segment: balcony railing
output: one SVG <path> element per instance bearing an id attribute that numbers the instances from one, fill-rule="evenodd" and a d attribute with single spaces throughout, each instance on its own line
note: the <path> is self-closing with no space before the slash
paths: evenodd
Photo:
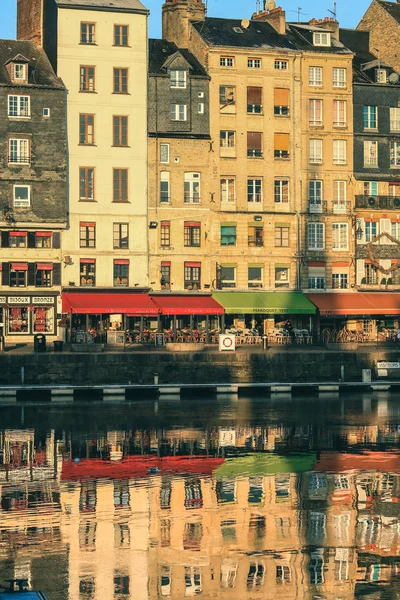
<path id="1" fill-rule="evenodd" d="M 248 246 L 254 247 L 254 246 L 258 247 L 262 247 L 264 245 L 263 240 L 263 239 L 256 238 L 253 236 L 248 236 Z"/>
<path id="2" fill-rule="evenodd" d="M 8 163 L 11 164 L 29 164 L 30 162 L 30 157 L 29 155 L 11 154 L 8 158 Z"/>
<path id="3" fill-rule="evenodd" d="M 360 195 L 356 195 L 355 200 L 356 208 L 377 209 L 385 210 L 389 209 L 393 209 L 397 210 L 400 209 L 400 197 L 386 196 L 376 196 Z"/>
<path id="4" fill-rule="evenodd" d="M 351 205 L 350 201 L 340 201 L 334 200 L 332 203 L 332 207 L 334 215 L 335 214 L 345 214 L 350 212 L 351 210 Z"/>
<path id="5" fill-rule="evenodd" d="M 309 200 L 309 212 L 311 213 L 315 213 L 319 214 L 328 212 L 327 211 L 327 201 L 322 200 L 318 201 Z"/>

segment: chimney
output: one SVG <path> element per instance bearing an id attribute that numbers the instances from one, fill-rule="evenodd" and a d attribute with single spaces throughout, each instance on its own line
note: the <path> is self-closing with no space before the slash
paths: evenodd
<path id="1" fill-rule="evenodd" d="M 259 21 L 268 22 L 279 34 L 284 35 L 286 34 L 286 21 L 285 12 L 279 7 L 270 10 L 266 10 L 256 13 L 251 16 L 252 20 Z"/>
<path id="2" fill-rule="evenodd" d="M 322 29 L 330 31 L 335 39 L 339 40 L 339 23 L 334 18 L 330 17 L 326 17 L 323 19 L 318 19 L 320 20 L 312 19 L 308 23 L 315 26 L 323 28 Z"/>
<path id="3" fill-rule="evenodd" d="M 41 47 L 43 44 L 42 28 L 43 18 L 43 4 L 44 0 L 17 0 L 17 40 L 31 40 Z"/>
<path id="4" fill-rule="evenodd" d="M 167 0 L 162 7 L 162 38 L 170 42 L 174 42 L 179 48 L 187 48 L 189 45 L 189 34 L 190 22 L 203 21 L 205 17 L 206 5 L 200 0 Z"/>

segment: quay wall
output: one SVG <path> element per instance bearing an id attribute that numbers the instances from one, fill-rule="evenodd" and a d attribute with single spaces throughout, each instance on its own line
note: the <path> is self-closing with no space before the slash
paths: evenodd
<path id="1" fill-rule="evenodd" d="M 344 352 L 326 351 L 314 352 L 303 350 L 296 352 L 277 352 L 271 351 L 257 353 L 244 351 L 226 354 L 215 352 L 183 353 L 156 352 L 104 353 L 33 353 L 29 354 L 5 353 L 0 354 L 0 385 L 44 385 L 59 384 L 74 385 L 133 384 L 150 385 L 154 383 L 154 373 L 159 374 L 159 384 L 253 383 L 274 382 L 336 382 L 340 379 L 342 366 L 344 366 L 345 381 L 362 381 L 362 369 L 372 369 L 372 379 L 376 378 L 375 370 L 377 361 L 400 362 L 400 351 L 386 351 L 374 349 L 360 349 L 354 352 Z M 400 369 L 393 369 L 390 373 L 390 379 L 400 377 Z"/>

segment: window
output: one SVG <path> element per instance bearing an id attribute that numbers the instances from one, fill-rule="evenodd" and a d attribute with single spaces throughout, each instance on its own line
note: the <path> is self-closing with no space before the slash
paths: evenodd
<path id="1" fill-rule="evenodd" d="M 312 585 L 320 585 L 324 583 L 324 551 L 322 548 L 311 552 L 310 557 L 310 567 L 309 565 L 310 583 Z"/>
<path id="2" fill-rule="evenodd" d="M 30 96 L 24 95 L 8 95 L 8 117 L 30 118 Z"/>
<path id="3" fill-rule="evenodd" d="M 289 232 L 290 228 L 288 224 L 276 224 L 274 229 L 275 239 L 275 247 L 289 247 Z"/>
<path id="4" fill-rule="evenodd" d="M 348 250 L 348 223 L 332 223 L 332 250 Z"/>
<path id="5" fill-rule="evenodd" d="M 289 266 L 285 265 L 276 265 L 275 268 L 275 288 L 288 288 L 289 286 Z"/>
<path id="6" fill-rule="evenodd" d="M 94 201 L 94 169 L 85 167 L 79 169 L 80 179 L 80 201 Z"/>
<path id="7" fill-rule="evenodd" d="M 27 283 L 27 279 L 28 263 L 11 263 L 10 268 L 10 287 L 26 287 Z M 10 309 L 11 312 L 14 309 Z"/>
<path id="8" fill-rule="evenodd" d="M 204 114 L 204 103 L 198 103 L 197 106 L 197 113 L 200 114 Z"/>
<path id="9" fill-rule="evenodd" d="M 376 82 L 379 83 L 387 83 L 387 71 L 388 70 L 379 68 L 377 69 L 376 70 Z"/>
<path id="10" fill-rule="evenodd" d="M 390 131 L 400 131 L 400 107 L 390 107 Z"/>
<path id="11" fill-rule="evenodd" d="M 173 121 L 186 121 L 187 119 L 187 108 L 186 104 L 171 104 L 170 107 L 170 120 Z"/>
<path id="12" fill-rule="evenodd" d="M 346 213 L 346 200 L 347 182 L 344 180 L 337 180 L 333 182 L 333 213 Z"/>
<path id="13" fill-rule="evenodd" d="M 129 259 L 117 259 L 113 261 L 113 285 L 116 287 L 120 286 L 127 287 L 129 284 Z"/>
<path id="14" fill-rule="evenodd" d="M 114 595 L 117 596 L 123 595 L 128 596 L 130 592 L 130 585 L 129 587 L 130 580 L 129 575 L 125 575 L 121 576 L 119 575 L 115 575 L 114 578 Z"/>
<path id="15" fill-rule="evenodd" d="M 13 77 L 14 81 L 19 82 L 23 82 L 27 80 L 27 65 L 25 64 L 18 63 L 14 64 L 14 73 Z"/>
<path id="16" fill-rule="evenodd" d="M 261 59 L 251 58 L 249 58 L 248 61 L 248 68 L 260 69 L 261 67 Z"/>
<path id="17" fill-rule="evenodd" d="M 169 144 L 167 143 L 161 143 L 160 146 L 160 162 L 166 164 L 170 163 L 169 162 Z"/>
<path id="18" fill-rule="evenodd" d="M 262 179 L 248 179 L 247 186 L 247 197 L 248 203 L 262 203 Z"/>
<path id="19" fill-rule="evenodd" d="M 332 288 L 335 289 L 347 289 L 348 287 L 348 274 L 346 273 L 333 273 L 332 276 Z"/>
<path id="20" fill-rule="evenodd" d="M 8 160 L 9 164 L 30 164 L 30 144 L 28 139 L 20 139 L 9 139 L 9 155 Z"/>
<path id="21" fill-rule="evenodd" d="M 393 238 L 400 241 L 400 222 L 396 222 L 392 221 L 391 224 L 391 234 Z"/>
<path id="22" fill-rule="evenodd" d="M 322 106 L 323 108 L 322 100 L 316 99 L 309 99 L 309 126 L 322 126 Z"/>
<path id="23" fill-rule="evenodd" d="M 182 88 L 182 89 L 186 88 L 187 83 L 186 82 L 187 78 L 187 74 L 186 70 L 171 70 L 170 73 L 170 87 L 173 88 Z"/>
<path id="24" fill-rule="evenodd" d="M 220 60 L 220 66 L 223 67 L 233 67 L 234 65 L 234 58 L 232 57 L 222 57 L 221 55 Z"/>
<path id="25" fill-rule="evenodd" d="M 95 278 L 96 266 L 95 259 L 80 259 L 80 284 L 84 286 L 86 285 L 91 286 L 95 285 Z"/>
<path id="26" fill-rule="evenodd" d="M 264 581 L 264 577 L 265 571 L 264 565 L 261 563 L 255 563 L 251 562 L 249 568 L 247 579 L 247 589 L 249 590 L 253 588 L 257 588 L 262 586 Z"/>
<path id="27" fill-rule="evenodd" d="M 275 204 L 287 204 L 289 201 L 289 181 L 286 179 L 275 179 L 274 184 L 274 200 Z"/>
<path id="28" fill-rule="evenodd" d="M 365 236 L 365 240 L 367 243 L 372 241 L 378 234 L 378 222 L 376 221 L 365 221 L 364 226 Z"/>
<path id="29" fill-rule="evenodd" d="M 377 129 L 377 106 L 364 106 L 363 113 L 364 125 L 364 129 Z"/>
<path id="30" fill-rule="evenodd" d="M 262 132 L 247 132 L 247 157 L 262 157 Z"/>
<path id="31" fill-rule="evenodd" d="M 364 266 L 364 273 L 365 283 L 368 284 L 374 284 L 378 283 L 378 270 L 376 266 L 374 264 L 370 263 L 365 263 Z"/>
<path id="32" fill-rule="evenodd" d="M 333 70 L 333 87 L 338 88 L 344 88 L 346 87 L 347 73 L 345 68 L 338 68 L 334 67 Z"/>
<path id="33" fill-rule="evenodd" d="M 229 148 L 234 148 L 235 146 L 235 131 L 227 130 L 222 130 L 224 131 L 220 131 L 220 147 Z"/>
<path id="34" fill-rule="evenodd" d="M 364 195 L 369 196 L 377 196 L 378 194 L 378 182 L 366 181 L 364 183 Z M 391 195 L 390 190 L 389 191 L 389 195 Z"/>
<path id="35" fill-rule="evenodd" d="M 189 172 L 184 174 L 184 203 L 200 203 L 201 200 L 200 195 L 200 173 L 191 173 Z"/>
<path id="36" fill-rule="evenodd" d="M 19 208 L 24 208 L 30 206 L 30 185 L 21 185 L 17 184 L 13 186 L 13 203 L 14 207 Z"/>
<path id="37" fill-rule="evenodd" d="M 225 105 L 231 104 L 235 104 L 235 86 L 229 86 L 223 85 L 225 86 L 220 86 L 219 91 L 220 100 L 220 104 Z"/>
<path id="38" fill-rule="evenodd" d="M 275 88 L 274 91 L 274 116 L 288 116 L 289 112 L 289 89 Z"/>
<path id="39" fill-rule="evenodd" d="M 113 93 L 118 94 L 124 94 L 128 93 L 128 68 L 113 68 Z"/>
<path id="40" fill-rule="evenodd" d="M 50 112 L 51 114 L 50 108 L 43 108 L 43 118 L 47 119 L 50 118 Z"/>
<path id="41" fill-rule="evenodd" d="M 289 159 L 289 133 L 274 133 L 274 158 Z"/>
<path id="42" fill-rule="evenodd" d="M 364 141 L 364 167 L 378 167 L 378 141 Z"/>
<path id="43" fill-rule="evenodd" d="M 322 67 L 309 67 L 309 85 L 313 87 L 318 87 L 322 86 Z"/>
<path id="44" fill-rule="evenodd" d="M 115 146 L 126 147 L 128 144 L 128 116 L 113 116 L 113 145 Z"/>
<path id="45" fill-rule="evenodd" d="M 263 284 L 263 270 L 262 266 L 258 266 L 254 265 L 252 266 L 248 266 L 248 288 L 262 288 Z"/>
<path id="46" fill-rule="evenodd" d="M 247 113 L 252 114 L 262 114 L 262 87 L 247 87 Z"/>
<path id="47" fill-rule="evenodd" d="M 258 225 L 248 225 L 248 247 L 263 247 L 264 243 L 263 227 Z"/>
<path id="48" fill-rule="evenodd" d="M 27 234 L 26 232 L 16 231 L 12 231 L 9 235 L 9 247 L 12 248 L 27 248 Z"/>
<path id="49" fill-rule="evenodd" d="M 236 288 L 236 267 L 229 265 L 221 265 L 220 269 L 221 289 L 228 288 Z"/>
<path id="50" fill-rule="evenodd" d="M 220 188 L 221 202 L 228 202 L 232 203 L 236 201 L 235 192 L 235 178 L 221 178 L 220 183 Z"/>
<path id="51" fill-rule="evenodd" d="M 35 287 L 52 287 L 52 273 L 53 265 L 50 263 L 37 263 L 35 267 Z"/>
<path id="52" fill-rule="evenodd" d="M 170 201 L 170 173 L 167 171 L 161 171 L 160 176 L 160 203 L 169 203 Z"/>
<path id="53" fill-rule="evenodd" d="M 201 222 L 184 222 L 184 247 L 200 247 L 201 243 Z"/>
<path id="54" fill-rule="evenodd" d="M 236 224 L 226 224 L 225 225 L 221 225 L 220 230 L 220 242 L 221 246 L 236 246 Z"/>
<path id="55" fill-rule="evenodd" d="M 51 232 L 36 232 L 35 235 L 35 248 L 51 248 L 52 246 L 52 236 Z"/>
<path id="56" fill-rule="evenodd" d="M 95 92 L 95 66 L 80 66 L 80 92 Z"/>
<path id="57" fill-rule="evenodd" d="M 90 145 L 94 144 L 94 114 L 80 114 L 79 121 L 79 144 L 83 144 Z"/>
<path id="58" fill-rule="evenodd" d="M 289 566 L 285 565 L 277 565 L 276 568 L 276 580 L 278 584 L 292 583 L 291 582 L 291 571 Z"/>
<path id="59" fill-rule="evenodd" d="M 170 235 L 170 221 L 161 221 L 160 226 L 160 244 L 161 248 L 166 248 L 170 247 L 171 236 Z"/>
<path id="60" fill-rule="evenodd" d="M 322 262 L 322 264 L 318 266 L 308 266 L 308 289 L 325 289 L 325 266 Z"/>
<path id="61" fill-rule="evenodd" d="M 325 245 L 324 240 L 325 236 L 324 225 L 323 223 L 308 223 L 307 229 L 308 233 L 308 250 L 323 250 Z"/>
<path id="62" fill-rule="evenodd" d="M 161 279 L 160 282 L 161 286 L 165 286 L 169 288 L 170 287 L 171 279 L 171 266 L 170 262 L 162 262 L 160 268 Z M 165 498 L 161 498 L 161 505 L 162 509 L 164 507 L 162 501 Z M 168 505 L 169 507 L 169 502 Z"/>
<path id="63" fill-rule="evenodd" d="M 323 184 L 322 180 L 309 180 L 309 206 L 310 212 L 322 212 L 322 196 Z"/>
<path id="64" fill-rule="evenodd" d="M 309 141 L 310 155 L 309 160 L 310 164 L 322 164 L 323 160 L 323 139 L 310 139 Z"/>
<path id="65" fill-rule="evenodd" d="M 128 169 L 113 169 L 113 202 L 128 202 Z"/>
<path id="66" fill-rule="evenodd" d="M 129 25 L 114 25 L 114 45 L 117 46 L 128 46 Z"/>
<path id="67" fill-rule="evenodd" d="M 316 46 L 330 46 L 331 44 L 331 36 L 330 32 L 314 32 L 313 35 L 313 45 Z"/>
<path id="68" fill-rule="evenodd" d="M 128 223 L 113 223 L 113 249 L 129 249 L 129 227 Z"/>
<path id="69" fill-rule="evenodd" d="M 288 70 L 288 61 L 276 60 L 274 62 L 274 69 L 277 70 Z"/>
<path id="70" fill-rule="evenodd" d="M 201 289 L 201 263 L 196 263 L 184 262 L 184 289 Z"/>
<path id="71" fill-rule="evenodd" d="M 202 589 L 201 580 L 201 576 L 200 569 L 196 567 L 185 567 L 185 596 L 193 596 L 201 594 Z"/>
<path id="72" fill-rule="evenodd" d="M 96 239 L 95 234 L 96 230 L 96 226 L 94 222 L 80 222 L 80 248 L 95 248 L 96 244 Z"/>
<path id="73" fill-rule="evenodd" d="M 399 167 L 400 165 L 400 142 L 395 141 L 391 141 L 390 144 L 390 166 L 393 167 Z"/>
<path id="74" fill-rule="evenodd" d="M 346 101 L 342 100 L 333 100 L 333 127 L 346 127 L 347 123 L 346 118 Z"/>
<path id="75" fill-rule="evenodd" d="M 399 196 L 400 198 L 400 183 L 398 182 L 393 182 L 388 184 L 388 190 L 389 196 L 398 198 Z"/>
<path id="76" fill-rule="evenodd" d="M 346 140 L 333 140 L 333 163 L 337 165 L 341 165 L 346 164 L 347 160 L 347 144 Z"/>
<path id="77" fill-rule="evenodd" d="M 80 33 L 80 43 L 83 44 L 94 44 L 95 42 L 95 23 L 91 23 L 81 22 Z"/>

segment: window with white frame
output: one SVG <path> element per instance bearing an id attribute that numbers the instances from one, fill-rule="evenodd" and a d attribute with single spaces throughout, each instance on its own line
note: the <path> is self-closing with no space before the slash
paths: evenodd
<path id="1" fill-rule="evenodd" d="M 200 203 L 200 173 L 196 172 L 186 172 L 184 175 L 184 203 Z"/>
<path id="2" fill-rule="evenodd" d="M 309 85 L 313 87 L 318 87 L 322 86 L 323 81 L 322 78 L 322 67 L 309 67 Z"/>
<path id="3" fill-rule="evenodd" d="M 336 211 L 344 212 L 346 207 L 346 196 L 347 182 L 344 180 L 334 180 L 333 183 L 333 206 Z"/>
<path id="4" fill-rule="evenodd" d="M 15 82 L 21 81 L 25 81 L 27 78 L 27 65 L 25 64 L 19 63 L 15 63 L 14 66 L 14 74 L 13 78 Z"/>
<path id="5" fill-rule="evenodd" d="M 170 87 L 173 88 L 180 88 L 185 89 L 187 85 L 187 74 L 186 70 L 180 70 L 172 69 L 170 72 Z"/>
<path id="6" fill-rule="evenodd" d="M 364 141 L 364 147 L 363 145 L 364 155 L 364 167 L 378 167 L 378 141 Z"/>
<path id="7" fill-rule="evenodd" d="M 257 179 L 249 178 L 247 184 L 247 197 L 248 203 L 262 203 L 262 179 Z"/>
<path id="8" fill-rule="evenodd" d="M 248 288 L 262 288 L 263 284 L 263 267 L 258 265 L 254 265 L 252 266 L 248 266 Z"/>
<path id="9" fill-rule="evenodd" d="M 264 563 L 255 562 L 251 562 L 249 568 L 247 579 L 247 590 L 254 588 L 258 588 L 262 586 L 264 582 L 265 568 Z"/>
<path id="10" fill-rule="evenodd" d="M 249 58 L 248 61 L 248 68 L 259 69 L 261 68 L 261 59 L 257 58 Z"/>
<path id="11" fill-rule="evenodd" d="M 288 288 L 290 281 L 289 275 L 290 277 L 290 269 L 289 265 L 275 265 L 275 283 L 274 288 Z"/>
<path id="12" fill-rule="evenodd" d="M 365 262 L 364 265 L 364 275 L 365 283 L 368 284 L 374 284 L 378 283 L 378 274 L 379 272 L 377 268 L 374 264 Z"/>
<path id="13" fill-rule="evenodd" d="M 235 104 L 235 96 L 236 88 L 235 86 L 225 85 L 221 85 L 219 89 L 219 93 L 220 103 L 223 107 L 227 105 L 231 105 Z"/>
<path id="14" fill-rule="evenodd" d="M 278 59 L 274 61 L 274 69 L 277 70 L 288 70 L 288 61 L 285 61 L 279 60 Z"/>
<path id="15" fill-rule="evenodd" d="M 370 105 L 364 105 L 363 110 L 363 115 L 364 129 L 377 129 L 378 107 Z"/>
<path id="16" fill-rule="evenodd" d="M 236 288 L 236 267 L 228 265 L 222 265 L 220 268 L 220 275 L 221 287 L 222 289 L 227 288 Z"/>
<path id="17" fill-rule="evenodd" d="M 9 164 L 29 164 L 30 160 L 30 151 L 29 153 L 30 145 L 28 139 L 23 139 L 20 138 L 16 139 L 9 139 L 9 153 L 8 160 Z"/>
<path id="18" fill-rule="evenodd" d="M 275 204 L 287 204 L 289 201 L 289 180 L 281 178 L 276 178 L 274 181 L 274 200 Z"/>
<path id="19" fill-rule="evenodd" d="M 160 176 L 160 203 L 169 203 L 170 201 L 170 173 L 167 171 L 161 171 Z"/>
<path id="20" fill-rule="evenodd" d="M 323 105 L 323 101 L 320 99 L 309 99 L 309 126 L 322 126 L 323 120 L 322 115 Z"/>
<path id="21" fill-rule="evenodd" d="M 30 96 L 26 95 L 8 95 L 8 117 L 30 118 Z"/>
<path id="22" fill-rule="evenodd" d="M 187 119 L 187 108 L 186 104 L 171 104 L 170 109 L 170 119 L 173 121 L 186 121 Z"/>
<path id="23" fill-rule="evenodd" d="M 324 583 L 324 551 L 323 547 L 311 552 L 310 557 L 310 564 L 309 568 L 310 582 L 311 585 L 320 585 Z"/>
<path id="24" fill-rule="evenodd" d="M 364 195 L 369 196 L 377 196 L 378 194 L 378 182 L 370 181 L 365 181 L 364 184 Z"/>
<path id="25" fill-rule="evenodd" d="M 326 272 L 325 265 L 318 266 L 308 266 L 308 289 L 325 289 L 326 285 Z"/>
<path id="26" fill-rule="evenodd" d="M 330 46 L 331 44 L 331 33 L 329 32 L 324 32 L 320 31 L 322 32 L 314 32 L 313 35 L 313 45 L 316 46 Z"/>
<path id="27" fill-rule="evenodd" d="M 203 102 L 201 102 L 197 104 L 197 113 L 200 114 L 204 114 L 204 110 L 205 106 Z"/>
<path id="28" fill-rule="evenodd" d="M 14 207 L 21 208 L 30 206 L 30 185 L 25 185 L 17 184 L 13 186 L 13 203 Z"/>
<path id="29" fill-rule="evenodd" d="M 223 67 L 233 67 L 234 65 L 234 59 L 233 57 L 229 57 L 221 56 L 220 59 L 220 66 Z"/>
<path id="30" fill-rule="evenodd" d="M 332 250 L 348 250 L 348 223 L 332 223 Z"/>
<path id="31" fill-rule="evenodd" d="M 393 197 L 400 198 L 400 182 L 390 182 L 388 185 L 388 190 L 389 196 Z"/>
<path id="32" fill-rule="evenodd" d="M 235 194 L 235 179 L 231 177 L 225 177 L 220 179 L 220 190 L 221 202 L 234 203 L 236 199 Z"/>
<path id="33" fill-rule="evenodd" d="M 325 226 L 323 223 L 314 222 L 308 223 L 307 227 L 308 237 L 308 250 L 323 250 L 325 246 Z"/>
<path id="34" fill-rule="evenodd" d="M 333 127 L 346 127 L 347 122 L 346 117 L 346 100 L 333 100 Z"/>
<path id="35" fill-rule="evenodd" d="M 392 221 L 391 224 L 391 233 L 392 237 L 396 239 L 396 240 L 400 240 L 400 222 L 396 221 Z"/>
<path id="36" fill-rule="evenodd" d="M 390 107 L 390 131 L 400 131 L 400 107 Z"/>
<path id="37" fill-rule="evenodd" d="M 234 148 L 235 146 L 235 131 L 229 130 L 224 130 L 220 131 L 220 147 L 227 148 Z"/>
<path id="38" fill-rule="evenodd" d="M 393 167 L 399 167 L 400 165 L 400 142 L 396 141 L 391 141 L 390 144 L 390 166 Z"/>
<path id="39" fill-rule="evenodd" d="M 318 212 L 322 211 L 322 202 L 323 188 L 323 184 L 322 180 L 309 180 L 309 207 L 311 212 Z"/>
<path id="40" fill-rule="evenodd" d="M 364 225 L 365 239 L 367 243 L 372 241 L 378 234 L 379 229 L 378 226 L 378 221 L 374 221 L 370 220 L 372 221 L 365 221 Z"/>
<path id="41" fill-rule="evenodd" d="M 276 565 L 276 579 L 277 583 L 282 584 L 290 584 L 291 582 L 291 570 L 289 565 L 285 565 L 281 564 L 283 565 Z"/>
<path id="42" fill-rule="evenodd" d="M 310 164 L 321 164 L 323 160 L 323 139 L 309 139 L 309 150 L 310 148 L 309 160 Z"/>
<path id="43" fill-rule="evenodd" d="M 347 144 L 346 140 L 333 140 L 333 163 L 337 165 L 342 165 L 346 164 L 347 160 Z"/>
<path id="44" fill-rule="evenodd" d="M 167 164 L 169 163 L 169 161 L 170 147 L 168 143 L 161 143 L 160 146 L 160 163 Z"/>
<path id="45" fill-rule="evenodd" d="M 347 289 L 348 287 L 348 273 L 344 273 L 334 272 L 332 274 L 332 289 Z"/>
<path id="46" fill-rule="evenodd" d="M 185 567 L 185 596 L 194 596 L 200 594 L 202 590 L 201 577 L 201 572 L 200 568 L 191 566 L 189 567 Z"/>
<path id="47" fill-rule="evenodd" d="M 333 87 L 338 88 L 345 88 L 346 86 L 346 78 L 347 80 L 346 74 L 347 72 L 345 68 L 340 68 L 334 67 L 333 70 Z"/>

